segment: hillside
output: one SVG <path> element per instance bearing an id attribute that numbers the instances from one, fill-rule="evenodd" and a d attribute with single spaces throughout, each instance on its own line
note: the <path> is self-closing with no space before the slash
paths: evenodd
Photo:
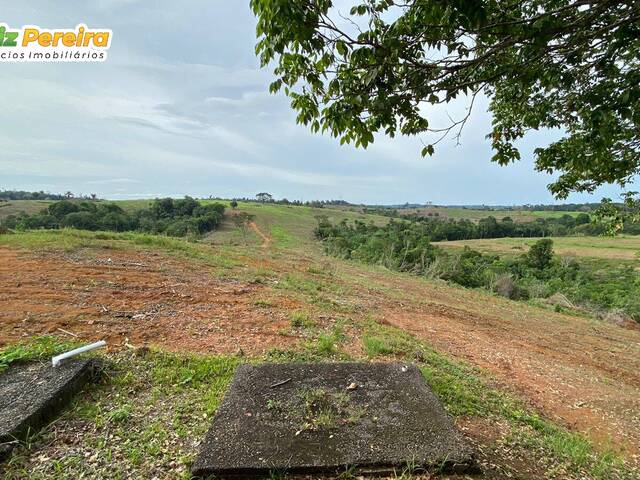
<path id="1" fill-rule="evenodd" d="M 84 232 L 72 230 L 15 233 L 0 236 L 0 347 L 15 353 L 17 342 L 22 356 L 47 354 L 69 343 L 107 339 L 111 364 L 103 383 L 87 390 L 62 418 L 22 447 L 7 467 L 6 478 L 81 477 L 188 478 L 188 466 L 236 365 L 243 361 L 328 360 L 360 359 L 374 361 L 396 360 L 416 363 L 458 424 L 476 448 L 485 473 L 471 478 L 636 478 L 640 451 L 640 331 L 621 328 L 586 316 L 577 316 L 436 281 L 326 256 L 312 234 L 318 215 L 327 215 L 331 221 L 360 218 L 384 224 L 389 218 L 330 208 L 293 207 L 247 203 L 228 211 L 221 228 L 197 242 L 135 233 Z M 235 226 L 231 216 L 241 211 L 254 215 L 252 226 L 245 233 Z"/>

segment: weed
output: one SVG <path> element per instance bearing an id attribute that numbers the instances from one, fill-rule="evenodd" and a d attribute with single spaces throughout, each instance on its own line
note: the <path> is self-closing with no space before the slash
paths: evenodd
<path id="1" fill-rule="evenodd" d="M 316 346 L 318 354 L 325 356 L 329 356 L 333 355 L 337 352 L 337 348 L 335 344 L 335 339 L 333 335 L 322 334 L 318 337 Z"/>
<path id="2" fill-rule="evenodd" d="M 273 305 L 272 301 L 267 299 L 258 299 L 254 301 L 254 305 L 256 306 L 265 308 L 272 307 Z"/>
<path id="3" fill-rule="evenodd" d="M 267 402 L 266 406 L 267 410 L 278 411 L 282 410 L 282 402 L 281 402 L 277 400 L 269 399 Z"/>
<path id="4" fill-rule="evenodd" d="M 366 355 L 370 358 L 375 357 L 379 355 L 385 355 L 394 353 L 393 349 L 385 340 L 375 336 L 364 335 L 362 339 L 364 350 Z"/>
<path id="5" fill-rule="evenodd" d="M 106 417 L 107 421 L 113 423 L 119 423 L 126 422 L 131 416 L 131 410 L 130 406 L 126 405 L 118 408 L 108 413 Z"/>
<path id="6" fill-rule="evenodd" d="M 295 311 L 290 314 L 290 323 L 293 328 L 309 328 L 314 326 L 314 322 L 310 317 L 308 313 L 301 311 Z"/>

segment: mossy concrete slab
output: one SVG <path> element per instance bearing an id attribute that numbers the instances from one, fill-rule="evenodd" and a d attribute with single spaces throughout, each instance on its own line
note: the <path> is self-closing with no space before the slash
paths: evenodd
<path id="1" fill-rule="evenodd" d="M 299 364 L 283 364 L 243 365 L 238 368 L 228 391 L 201 446 L 200 453 L 191 470 L 196 476 L 248 477 L 264 475 L 271 471 L 295 473 L 333 474 L 351 466 L 361 473 L 388 472 L 410 466 L 444 469 L 460 472 L 472 470 L 474 466 L 472 451 L 416 367 L 402 364 L 349 363 Z"/>
<path id="2" fill-rule="evenodd" d="M 94 363 L 90 360 L 74 360 L 64 362 L 54 369 L 49 362 L 34 362 L 14 364 L 0 374 L 0 460 L 8 455 L 16 440 L 22 438 L 29 432 L 34 432 L 52 419 L 59 410 L 69 401 L 70 397 L 86 383 L 92 376 Z"/>

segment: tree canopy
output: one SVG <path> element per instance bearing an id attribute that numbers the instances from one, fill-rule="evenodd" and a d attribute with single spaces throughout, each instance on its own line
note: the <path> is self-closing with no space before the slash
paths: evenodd
<path id="1" fill-rule="evenodd" d="M 276 80 L 269 86 L 272 93 L 284 88 L 299 121 L 315 132 L 326 131 L 344 142 L 367 148 L 377 133 L 412 135 L 434 133 L 436 137 L 423 147 L 422 155 L 432 155 L 437 142 L 451 132 L 458 135 L 469 114 L 442 127 L 430 125 L 428 105 L 445 104 L 459 97 L 466 98 L 470 112 L 477 94 L 489 97 L 492 125 L 488 134 L 494 153 L 492 160 L 502 165 L 521 159 L 516 142 L 532 129 L 556 128 L 564 132 L 559 140 L 535 148 L 537 170 L 561 175 L 549 188 L 557 197 L 564 198 L 572 191 L 592 191 L 603 183 L 627 184 L 640 170 L 640 2 L 609 0 L 356 0 L 349 12 L 336 9 L 331 0 L 250 0 L 257 19 L 257 51 L 263 67 L 275 61 Z"/>

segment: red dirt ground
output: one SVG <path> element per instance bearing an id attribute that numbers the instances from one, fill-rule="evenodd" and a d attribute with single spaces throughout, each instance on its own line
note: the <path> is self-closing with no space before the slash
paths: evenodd
<path id="1" fill-rule="evenodd" d="M 254 284 L 217 280 L 185 263 L 179 263 L 158 254 L 110 251 L 103 256 L 94 258 L 77 255 L 68 257 L 37 256 L 0 247 L 0 347 L 30 335 L 69 332 L 84 340 L 106 339 L 110 346 L 121 346 L 127 338 L 131 345 L 159 345 L 174 350 L 190 350 L 214 353 L 234 353 L 241 349 L 245 352 L 261 354 L 270 347 L 287 347 L 299 339 L 281 332 L 289 324 L 285 315 L 253 306 L 254 299 L 265 287 Z"/>
<path id="2" fill-rule="evenodd" d="M 549 312 L 549 319 L 539 315 L 527 315 L 525 310 L 519 319 L 486 311 L 480 314 L 432 303 L 420 308 L 406 305 L 394 307 L 386 304 L 378 317 L 380 322 L 394 325 L 428 342 L 437 349 L 490 371 L 501 385 L 508 387 L 546 416 L 567 426 L 572 430 L 585 433 L 600 446 L 624 452 L 637 462 L 640 442 L 640 332 L 575 317 L 565 316 Z"/>
<path id="3" fill-rule="evenodd" d="M 546 416 L 587 435 L 602 446 L 625 452 L 631 461 L 638 464 L 640 447 L 640 333 L 589 319 L 546 311 L 472 292 L 440 287 L 406 276 L 373 276 L 348 266 L 349 274 L 361 276 L 366 282 L 345 295 L 345 300 L 358 301 L 362 317 L 372 315 L 381 323 L 392 324 L 420 338 L 441 351 L 493 372 L 497 382 L 532 404 Z M 273 291 L 268 286 L 213 278 L 197 265 L 153 253 L 132 251 L 80 252 L 69 256 L 37 255 L 0 247 L 0 347 L 29 335 L 70 332 L 87 341 L 105 338 L 116 349 L 126 341 L 134 345 L 158 345 L 168 349 L 218 353 L 234 353 L 241 349 L 249 354 L 261 354 L 271 347 L 291 347 L 303 338 L 290 333 L 287 313 L 301 306 L 285 296 L 277 296 L 272 307 L 262 308 L 253 303 Z M 409 300 L 401 301 L 383 289 L 404 292 Z M 295 269 L 306 262 L 296 257 Z M 286 269 L 294 265 L 277 264 Z"/>

